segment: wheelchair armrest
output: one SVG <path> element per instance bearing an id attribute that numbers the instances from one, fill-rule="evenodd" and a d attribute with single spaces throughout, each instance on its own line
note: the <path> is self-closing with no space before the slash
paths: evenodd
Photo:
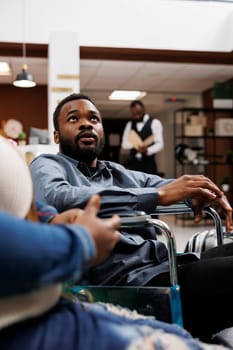
<path id="1" fill-rule="evenodd" d="M 156 208 L 156 212 L 150 215 L 161 215 L 166 214 L 164 215 L 171 214 L 178 214 L 193 213 L 193 209 L 184 202 L 179 202 L 171 205 L 165 206 L 158 205 Z"/>
<path id="2" fill-rule="evenodd" d="M 161 215 L 174 214 L 174 215 L 178 214 L 193 213 L 193 209 L 183 202 L 178 202 L 178 203 L 168 206 L 157 206 L 155 213 L 151 214 L 152 218 L 154 216 Z M 215 225 L 217 241 L 217 245 L 222 245 L 223 243 L 223 227 L 221 219 L 219 215 L 216 210 L 211 207 L 204 207 L 203 209 L 203 213 L 205 213 L 211 216 L 213 220 Z"/>
<path id="3" fill-rule="evenodd" d="M 172 286 L 177 286 L 178 284 L 177 270 L 176 255 L 176 246 L 175 237 L 170 228 L 166 223 L 158 219 L 153 218 L 149 215 L 142 212 L 142 214 L 137 216 L 121 217 L 121 224 L 120 228 L 144 227 L 149 225 L 154 227 L 162 233 L 165 237 L 167 242 L 168 252 L 169 267 L 170 277 L 170 281 Z M 155 237 L 157 240 L 156 231 L 155 233 Z"/>
<path id="4" fill-rule="evenodd" d="M 164 222 L 155 218 L 154 216 L 165 214 L 178 214 L 193 213 L 193 209 L 183 202 L 180 202 L 173 205 L 167 206 L 157 206 L 155 213 L 148 215 L 143 212 L 130 212 L 131 215 L 127 217 L 121 217 L 121 228 L 125 228 L 143 226 L 152 224 L 155 227 L 166 237 L 168 249 L 169 257 L 170 278 L 172 285 L 177 284 L 176 254 L 176 247 L 175 238 L 171 230 L 168 225 Z M 223 244 L 223 228 L 220 216 L 219 215 L 216 210 L 211 207 L 203 207 L 203 212 L 211 216 L 214 222 L 216 231 L 217 243 L 219 245 Z"/>
<path id="5" fill-rule="evenodd" d="M 180 202 L 173 205 L 167 206 L 157 206 L 155 213 L 149 215 L 142 211 L 136 211 L 118 212 L 119 217 L 120 215 L 121 224 L 120 228 L 125 229 L 123 228 L 143 227 L 149 225 L 153 226 L 162 233 L 165 237 L 167 242 L 169 262 L 170 280 L 172 285 L 177 285 L 178 283 L 177 273 L 176 254 L 176 246 L 175 237 L 171 229 L 165 222 L 158 219 L 153 216 L 165 214 L 178 214 L 193 213 L 193 209 L 183 202 Z M 211 207 L 203 207 L 203 212 L 210 215 L 214 221 L 216 230 L 217 242 L 218 246 L 219 245 L 223 244 L 223 228 L 220 216 L 219 215 L 216 210 Z M 155 234 L 155 238 L 157 238 L 156 233 Z"/>

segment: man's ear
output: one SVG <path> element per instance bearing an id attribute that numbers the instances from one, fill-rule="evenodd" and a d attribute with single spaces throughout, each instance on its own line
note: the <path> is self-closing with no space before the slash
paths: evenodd
<path id="1" fill-rule="evenodd" d="M 59 134 L 57 130 L 54 130 L 54 142 L 57 144 L 59 144 L 60 140 L 59 142 Z"/>

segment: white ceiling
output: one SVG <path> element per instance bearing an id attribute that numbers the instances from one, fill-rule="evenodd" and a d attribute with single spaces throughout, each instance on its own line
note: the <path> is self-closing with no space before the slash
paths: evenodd
<path id="1" fill-rule="evenodd" d="M 192 64 L 184 63 L 175 63 L 155 62 L 129 61 L 99 60 L 81 59 L 80 64 L 80 91 L 91 97 L 101 110 L 103 117 L 122 118 L 129 118 L 129 101 L 111 101 L 107 98 L 114 89 L 121 89 L 140 90 L 147 91 L 147 95 L 143 99 L 149 113 L 157 113 L 169 109 L 190 106 L 190 101 L 205 90 L 211 88 L 215 82 L 223 82 L 233 77 L 233 65 Z M 28 70 L 33 76 L 38 85 L 46 85 L 48 66 L 46 58 L 27 58 Z M 5 77 L 0 75 L 0 84 L 10 84 L 20 71 L 23 62 L 21 57 L 0 57 L 0 61 L 6 61 L 10 62 L 12 69 L 12 76 Z M 186 103 L 179 103 L 173 104 L 165 102 L 165 99 L 174 96 L 185 99 Z"/>

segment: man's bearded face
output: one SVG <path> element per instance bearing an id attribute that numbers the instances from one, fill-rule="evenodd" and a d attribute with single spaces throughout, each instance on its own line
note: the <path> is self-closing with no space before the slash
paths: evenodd
<path id="1" fill-rule="evenodd" d="M 84 131 L 83 131 L 75 137 L 73 141 L 64 137 L 59 133 L 60 146 L 62 150 L 63 154 L 64 154 L 72 158 L 83 162 L 88 164 L 100 156 L 103 150 L 105 143 L 105 137 L 98 137 L 90 131 Z M 94 142 L 88 142 L 88 139 L 94 139 Z M 83 141 L 86 140 L 86 142 Z"/>

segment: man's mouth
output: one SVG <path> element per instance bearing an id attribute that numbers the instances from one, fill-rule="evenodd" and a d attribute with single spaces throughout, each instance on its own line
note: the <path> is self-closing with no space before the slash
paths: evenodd
<path id="1" fill-rule="evenodd" d="M 82 137 L 78 139 L 80 140 L 79 141 L 84 144 L 87 145 L 92 145 L 95 141 L 96 140 L 92 137 Z"/>
<path id="2" fill-rule="evenodd" d="M 96 142 L 96 136 L 92 134 L 88 133 L 84 133 L 80 135 L 77 138 L 77 142 L 79 142 L 85 145 L 91 145 Z"/>

